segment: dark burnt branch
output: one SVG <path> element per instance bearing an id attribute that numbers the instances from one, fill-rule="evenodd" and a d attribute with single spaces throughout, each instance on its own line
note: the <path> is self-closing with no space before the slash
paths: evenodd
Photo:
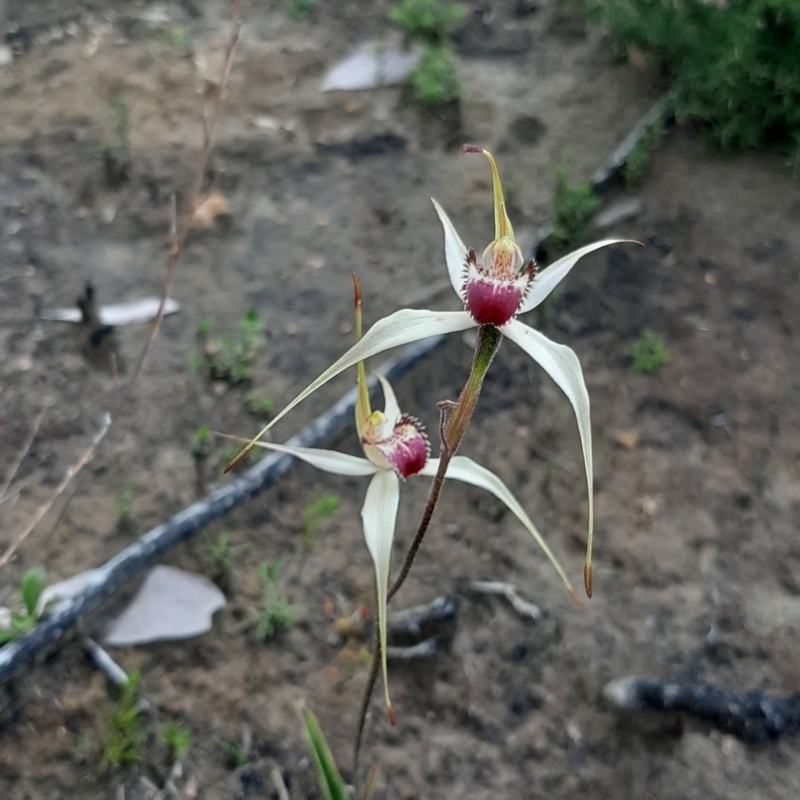
<path id="1" fill-rule="evenodd" d="M 784 698 L 770 696 L 758 691 L 737 695 L 706 684 L 662 682 L 656 679 L 646 679 L 630 676 L 609 682 L 604 689 L 604 697 L 611 706 L 620 710 L 646 710 L 680 712 L 709 723 L 715 727 L 751 743 L 761 742 L 800 732 L 800 693 Z"/>

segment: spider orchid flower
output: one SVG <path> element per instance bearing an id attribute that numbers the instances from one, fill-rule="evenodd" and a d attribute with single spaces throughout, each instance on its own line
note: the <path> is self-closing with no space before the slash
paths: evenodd
<path id="1" fill-rule="evenodd" d="M 434 476 L 439 468 L 439 459 L 429 459 L 430 445 L 424 430 L 418 420 L 401 412 L 391 385 L 383 376 L 377 375 L 383 391 L 385 406 L 383 411 L 372 411 L 363 362 L 359 362 L 355 416 L 358 435 L 365 458 L 328 450 L 297 447 L 258 441 L 257 446 L 291 455 L 317 468 L 330 473 L 352 477 L 370 477 L 361 515 L 365 539 L 375 569 L 378 619 L 385 703 L 391 724 L 394 724 L 394 714 L 389 696 L 386 657 L 387 636 L 386 632 L 387 600 L 394 534 L 400 499 L 400 483 L 413 475 Z M 495 474 L 466 457 L 454 456 L 448 466 L 446 477 L 485 489 L 505 504 L 534 538 L 554 566 L 575 601 L 580 605 L 576 594 L 558 561 L 510 490 Z M 361 335 L 360 291 L 356 280 L 356 337 Z"/>
<path id="2" fill-rule="evenodd" d="M 226 468 L 231 469 L 256 443 L 267 430 L 305 398 L 344 370 L 383 351 L 436 335 L 463 331 L 474 327 L 495 329 L 515 343 L 547 372 L 564 393 L 571 404 L 576 417 L 584 461 L 588 498 L 588 528 L 584 580 L 587 596 L 591 597 L 591 559 L 593 524 L 593 480 L 589 398 L 578 357 L 569 347 L 555 343 L 517 318 L 521 314 L 532 310 L 542 303 L 582 257 L 609 245 L 630 240 L 607 239 L 580 248 L 558 260 L 539 273 L 532 258 L 526 262 L 514 238 L 513 229 L 507 214 L 500 178 L 494 159 L 488 151 L 466 144 L 461 152 L 483 154 L 489 162 L 492 174 L 495 226 L 495 238 L 478 258 L 474 249 L 466 247 L 441 206 L 431 199 L 444 230 L 445 259 L 452 286 L 464 304 L 465 310 L 453 312 L 402 309 L 380 320 L 348 351 L 295 398 L 253 439 Z"/>

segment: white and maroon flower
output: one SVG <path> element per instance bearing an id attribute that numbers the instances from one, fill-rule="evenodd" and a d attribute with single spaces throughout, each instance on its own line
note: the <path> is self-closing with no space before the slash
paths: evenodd
<path id="1" fill-rule="evenodd" d="M 391 385 L 383 376 L 377 375 L 383 391 L 385 403 L 384 412 L 371 410 L 364 362 L 357 362 L 356 429 L 365 458 L 328 450 L 297 447 L 258 441 L 257 446 L 292 455 L 326 472 L 353 477 L 371 476 L 361 514 L 366 543 L 374 564 L 385 701 L 390 720 L 395 721 L 389 696 L 386 660 L 386 614 L 392 550 L 399 500 L 400 481 L 418 474 L 429 477 L 435 476 L 439 468 L 439 459 L 431 459 L 429 440 L 418 420 L 401 412 Z M 576 601 L 577 597 L 562 567 L 510 490 L 495 474 L 466 457 L 453 456 L 444 477 L 461 481 L 487 490 L 504 503 L 523 525 L 543 550 Z M 361 298 L 358 283 L 355 279 L 355 328 L 357 341 L 361 339 Z"/>
<path id="2" fill-rule="evenodd" d="M 495 239 L 487 246 L 480 261 L 474 251 L 465 246 L 443 209 L 436 201 L 431 200 L 444 229 L 445 258 L 451 284 L 465 306 L 465 311 L 448 312 L 402 309 L 378 321 L 357 343 L 286 406 L 250 443 L 237 458 L 242 457 L 266 431 L 306 397 L 347 368 L 386 350 L 437 335 L 462 331 L 475 327 L 491 325 L 514 342 L 545 370 L 566 395 L 576 416 L 584 460 L 588 494 L 588 525 L 585 580 L 587 594 L 591 597 L 591 557 L 593 522 L 592 452 L 589 399 L 579 360 L 569 347 L 555 343 L 538 331 L 522 323 L 517 317 L 539 306 L 565 277 L 582 257 L 608 245 L 629 241 L 617 239 L 602 240 L 582 247 L 558 260 L 539 273 L 531 260 L 526 263 L 517 244 L 507 214 L 498 171 L 490 153 L 474 146 L 464 146 L 463 152 L 485 154 L 492 168 L 495 226 Z"/>
<path id="3" fill-rule="evenodd" d="M 259 441 L 256 446 L 292 455 L 325 472 L 353 477 L 371 477 L 361 513 L 365 540 L 374 564 L 385 700 L 390 719 L 394 720 L 388 689 L 386 661 L 386 610 L 393 542 L 400 497 L 400 481 L 415 475 L 434 477 L 439 467 L 439 459 L 429 458 L 429 441 L 420 424 L 413 418 L 401 413 L 391 386 L 386 379 L 378 375 L 385 398 L 385 410 L 370 413 L 365 423 L 361 419 L 356 427 L 365 430 L 359 437 L 366 459 L 329 450 L 297 447 Z M 558 561 L 510 490 L 495 474 L 465 456 L 453 456 L 445 477 L 486 489 L 507 506 L 539 544 L 555 567 L 574 598 L 575 593 Z"/>

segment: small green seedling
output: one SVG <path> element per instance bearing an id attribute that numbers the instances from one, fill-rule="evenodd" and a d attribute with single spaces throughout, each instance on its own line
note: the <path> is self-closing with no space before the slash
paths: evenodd
<path id="1" fill-rule="evenodd" d="M 192 742 L 192 736 L 188 728 L 176 721 L 170 721 L 165 723 L 162 729 L 162 738 L 169 748 L 172 762 L 178 761 L 190 746 Z"/>
<path id="2" fill-rule="evenodd" d="M 311 15 L 320 4 L 320 0 L 285 0 L 284 5 L 289 14 L 296 19 L 303 19 Z"/>
<path id="3" fill-rule="evenodd" d="M 556 181 L 553 229 L 550 235 L 550 239 L 557 248 L 570 248 L 587 238 L 589 221 L 599 202 L 590 184 L 586 183 L 573 187 L 569 185 L 567 173 L 562 167 L 558 167 L 555 173 Z"/>
<path id="4" fill-rule="evenodd" d="M 423 53 L 419 63 L 408 79 L 413 101 L 422 106 L 432 109 L 436 109 L 458 100 L 461 94 L 461 88 L 452 61 L 450 47 L 446 44 L 429 45 Z"/>
<path id="5" fill-rule="evenodd" d="M 108 766 L 118 766 L 135 763 L 141 761 L 141 747 L 145 739 L 145 735 L 139 710 L 137 706 L 140 682 L 140 672 L 136 670 L 131 672 L 127 683 L 121 687 L 119 696 L 107 719 L 106 735 L 103 747 L 102 762 Z"/>
<path id="6" fill-rule="evenodd" d="M 628 353 L 632 361 L 633 369 L 637 372 L 645 374 L 651 373 L 661 366 L 669 363 L 671 359 L 671 354 L 664 339 L 650 329 L 645 329 L 638 340 L 629 348 Z"/>
<path id="7" fill-rule="evenodd" d="M 256 311 L 250 310 L 239 321 L 239 333 L 237 338 L 223 337 L 217 341 L 207 341 L 211 326 L 206 319 L 197 326 L 197 334 L 202 346 L 202 354 L 196 354 L 190 358 L 189 369 L 195 372 L 204 369 L 211 380 L 224 380 L 234 385 L 250 380 L 252 376 L 252 369 L 259 357 L 263 346 L 263 326 Z"/>
<path id="8" fill-rule="evenodd" d="M 203 537 L 206 550 L 206 557 L 216 575 L 225 575 L 231 572 L 237 555 L 247 549 L 247 545 L 235 545 L 232 541 L 233 531 L 221 531 L 214 540 L 207 534 Z"/>
<path id="9" fill-rule="evenodd" d="M 287 627 L 300 619 L 304 610 L 302 606 L 290 604 L 287 599 L 280 594 L 277 584 L 286 562 L 286 558 L 280 558 L 273 562 L 262 562 L 259 566 L 259 575 L 263 588 L 262 608 L 245 622 L 243 627 L 248 628 L 257 624 L 257 635 L 259 639 L 266 639 L 271 638 L 281 629 Z"/>
<path id="10" fill-rule="evenodd" d="M 273 406 L 273 400 L 269 397 L 261 397 L 250 391 L 244 398 L 245 406 L 248 412 L 254 416 L 263 417 L 267 417 L 271 413 Z"/>
<path id="11" fill-rule="evenodd" d="M 463 20 L 466 14 L 466 9 L 462 4 L 449 2 L 445 0 L 403 0 L 388 11 L 390 20 L 401 27 L 408 39 L 425 41 L 434 44 L 439 44 L 445 41 L 454 27 Z"/>
<path id="12" fill-rule="evenodd" d="M 0 646 L 23 635 L 35 625 L 37 617 L 36 611 L 38 603 L 45 586 L 45 571 L 38 566 L 25 571 L 20 580 L 20 592 L 23 611 L 11 612 L 6 621 L 5 627 L 0 627 Z"/>
<path id="13" fill-rule="evenodd" d="M 340 503 L 339 497 L 332 493 L 324 493 L 316 495 L 303 506 L 303 544 L 308 550 L 312 547 L 324 522 L 333 515 L 338 508 Z"/>
<path id="14" fill-rule="evenodd" d="M 249 758 L 242 744 L 238 743 L 231 743 L 221 739 L 214 739 L 215 743 L 221 751 L 226 761 L 228 768 L 232 770 L 243 766 L 249 763 Z"/>
<path id="15" fill-rule="evenodd" d="M 211 446 L 211 432 L 209 426 L 201 426 L 195 431 L 190 452 L 193 458 L 197 460 L 208 456 Z"/>
<path id="16" fill-rule="evenodd" d="M 134 486 L 130 486 L 117 494 L 115 504 L 117 517 L 120 523 L 128 523 L 133 520 L 133 516 L 131 508 L 131 504 L 137 490 Z"/>

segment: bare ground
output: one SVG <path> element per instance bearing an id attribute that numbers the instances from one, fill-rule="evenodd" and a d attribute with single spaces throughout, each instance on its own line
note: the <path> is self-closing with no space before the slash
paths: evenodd
<path id="1" fill-rule="evenodd" d="M 573 607 L 551 569 L 510 515 L 478 491 L 449 485 L 399 607 L 454 593 L 460 604 L 453 640 L 433 662 L 391 671 L 398 726 L 390 729 L 377 702 L 368 725 L 363 763 L 381 765 L 380 790 L 386 797 L 796 798 L 800 773 L 795 740 L 751 746 L 679 718 L 620 717 L 603 706 L 602 687 L 610 679 L 633 673 L 705 680 L 736 692 L 756 688 L 782 695 L 799 691 L 800 553 L 794 541 L 800 503 L 800 387 L 797 379 L 800 245 L 800 189 L 774 155 L 718 159 L 695 133 L 678 130 L 659 147 L 642 188 L 643 214 L 613 231 L 645 243 L 588 257 L 550 307 L 546 332 L 579 353 L 592 398 L 597 502 L 595 595 L 582 613 Z M 412 109 L 400 88 L 370 93 L 319 95 L 322 70 L 364 37 L 388 31 L 385 3 L 326 3 L 311 22 L 290 21 L 279 2 L 249 9 L 212 160 L 210 182 L 229 199 L 231 217 L 191 238 L 172 291 L 183 311 L 165 321 L 134 398 L 96 460 L 84 471 L 64 515 L 37 530 L 1 582 L 12 586 L 25 567 L 43 563 L 54 580 L 95 565 L 196 497 L 191 440 L 199 425 L 248 435 L 260 424 L 243 407 L 247 389 L 283 404 L 351 342 L 350 273 L 361 276 L 368 323 L 404 304 L 454 309 L 441 255 L 441 234 L 426 195 L 439 198 L 469 242 L 481 248 L 492 234 L 486 165 L 452 149 L 466 137 L 492 147 L 513 186 L 514 227 L 531 232 L 550 212 L 554 164 L 565 163 L 576 180 L 588 177 L 656 96 L 650 75 L 614 61 L 607 41 L 550 1 L 522 18 L 499 2 L 483 28 L 462 32 L 458 66 L 466 89 L 459 124 Z M 87 443 L 114 394 L 114 378 L 86 359 L 85 333 L 36 320 L 36 307 L 70 304 L 89 278 L 107 302 L 157 293 L 164 270 L 170 193 L 188 184 L 197 126 L 199 68 L 163 29 L 186 29 L 195 54 L 213 65 L 226 36 L 225 7 L 209 6 L 198 19 L 176 5 L 155 30 L 140 18 L 154 6 L 129 4 L 81 4 L 10 5 L 7 15 L 31 32 L 27 51 L 1 70 L 0 419 L 3 465 L 11 463 L 43 401 L 55 402 L 19 476 L 29 482 L 16 501 L 0 507 L 3 543 L 22 527 Z M 335 635 L 334 620 L 370 599 L 371 569 L 357 519 L 364 485 L 297 467 L 279 485 L 223 522 L 248 549 L 239 556 L 213 631 L 199 640 L 116 651 L 125 669 L 142 668 L 142 692 L 152 705 L 143 761 L 136 769 L 101 771 L 98 756 L 112 694 L 72 638 L 3 688 L 0 710 L 0 792 L 9 799 L 146 795 L 142 775 L 161 787 L 168 765 L 156 732 L 166 719 L 182 721 L 194 734 L 178 789 L 207 798 L 276 796 L 269 775 L 277 765 L 294 797 L 316 797 L 294 705 L 302 697 L 317 714 L 344 769 L 365 672 L 361 654 L 369 633 L 345 641 Z M 578 443 L 568 405 L 553 384 L 507 342 L 495 362 L 463 451 L 499 473 L 524 504 L 576 581 L 580 575 L 586 510 Z M 230 389 L 188 372 L 198 321 L 210 319 L 214 335 L 232 333 L 249 307 L 263 318 L 269 339 L 250 386 Z M 456 337 L 397 386 L 401 402 L 435 428 L 435 401 L 456 395 L 468 369 L 470 350 Z M 307 609 L 303 620 L 266 645 L 237 627 L 259 604 L 258 562 L 288 555 L 284 592 Z M 546 612 L 539 624 L 525 623 L 499 600 L 474 597 L 468 584 L 475 579 L 511 580 Z M 666 337 L 673 361 L 651 376 L 635 375 L 625 353 L 646 326 Z M 128 178 L 110 186 L 97 148 L 115 139 L 115 97 L 128 107 Z M 309 550 L 303 548 L 302 506 L 321 491 L 338 493 L 342 503 Z M 277 430 L 284 439 L 350 386 L 348 377 L 319 392 Z M 406 546 L 425 495 L 424 483 L 408 482 L 397 542 Z M 204 544 L 196 540 L 172 553 L 169 562 L 210 574 Z M 251 738 L 248 765 L 230 770 L 216 740 L 239 741 L 245 728 Z M 125 327 L 114 334 L 120 363 L 135 361 L 144 331 Z M 538 140 L 520 143 L 515 119 L 533 115 L 543 126 Z M 115 498 L 132 485 L 133 524 L 119 525 Z M 98 634 L 111 608 L 103 608 L 86 626 Z M 212 483 L 219 483 L 220 444 L 211 456 Z M 354 450 L 351 434 L 331 445 Z"/>

